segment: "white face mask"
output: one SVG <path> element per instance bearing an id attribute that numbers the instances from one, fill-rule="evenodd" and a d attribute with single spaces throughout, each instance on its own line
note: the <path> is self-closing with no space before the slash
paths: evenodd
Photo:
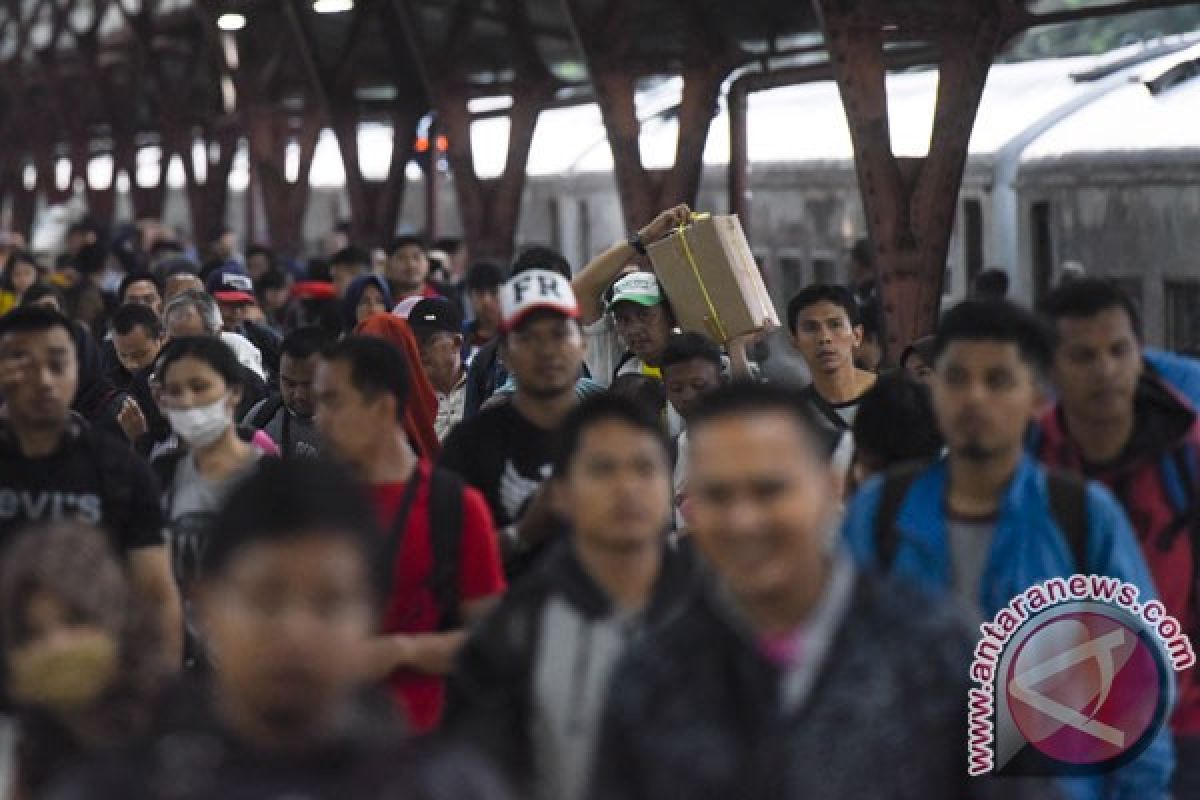
<path id="1" fill-rule="evenodd" d="M 219 439 L 233 423 L 227 405 L 224 397 L 211 404 L 184 410 L 164 409 L 165 414 L 173 430 L 191 447 L 206 447 Z"/>

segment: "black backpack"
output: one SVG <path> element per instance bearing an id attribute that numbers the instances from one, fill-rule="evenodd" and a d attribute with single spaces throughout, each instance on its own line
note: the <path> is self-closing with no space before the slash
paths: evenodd
<path id="1" fill-rule="evenodd" d="M 1076 572 L 1085 573 L 1087 569 L 1088 518 L 1086 484 L 1079 477 L 1056 470 L 1047 470 L 1047 486 L 1052 516 L 1064 534 L 1075 565 Z M 896 525 L 896 519 L 909 490 L 927 465 L 922 463 L 904 465 L 888 473 L 882 486 L 880 500 L 875 519 L 875 535 L 877 562 L 882 573 L 890 572 L 900 543 L 900 532 Z"/>

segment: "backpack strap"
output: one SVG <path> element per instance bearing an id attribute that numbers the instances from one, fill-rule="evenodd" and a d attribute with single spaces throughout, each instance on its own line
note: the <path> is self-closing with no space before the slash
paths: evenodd
<path id="1" fill-rule="evenodd" d="M 905 498 L 926 464 L 915 463 L 901 466 L 888 472 L 882 485 L 879 505 L 875 517 L 876 561 L 881 572 L 889 573 L 898 551 L 900 534 L 896 523 L 898 514 Z"/>
<path id="2" fill-rule="evenodd" d="M 432 475 L 430 505 L 430 520 L 433 557 L 433 571 L 431 577 L 431 590 L 436 600 L 440 615 L 439 630 L 446 631 L 458 629 L 462 624 L 459 585 L 459 568 L 462 545 L 462 531 L 464 518 L 463 497 L 465 486 L 459 477 L 452 472 L 435 468 Z"/>
<path id="3" fill-rule="evenodd" d="M 1076 572 L 1085 574 L 1088 570 L 1087 550 L 1089 521 L 1088 516 L 1086 482 L 1078 477 L 1058 470 L 1047 470 L 1047 487 L 1051 512 L 1057 525 L 1062 530 L 1072 556 Z"/>
<path id="4" fill-rule="evenodd" d="M 262 407 L 251 419 L 247 420 L 247 424 L 256 429 L 262 430 L 274 417 L 283 406 L 282 395 L 272 393 L 264 402 Z"/>
<path id="5" fill-rule="evenodd" d="M 827 401 L 810 385 L 800 392 L 804 398 L 815 410 L 823 416 L 836 431 L 843 432 L 851 430 L 851 426 L 842 417 L 831 404 Z"/>

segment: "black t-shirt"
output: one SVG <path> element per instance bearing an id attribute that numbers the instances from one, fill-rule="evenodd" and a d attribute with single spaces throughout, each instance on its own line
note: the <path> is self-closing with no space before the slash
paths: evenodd
<path id="1" fill-rule="evenodd" d="M 124 555 L 137 548 L 162 545 L 163 519 L 158 486 L 147 464 L 131 451 L 128 444 L 92 428 L 84 421 L 74 418 L 58 450 L 45 458 L 29 458 L 22 454 L 11 431 L 6 425 L 0 428 L 0 551 L 4 548 L 21 528 L 31 523 L 72 520 L 103 526 L 117 554 Z"/>
<path id="2" fill-rule="evenodd" d="M 544 480 L 550 476 L 558 432 L 537 427 L 521 415 L 511 403 L 488 410 L 458 425 L 443 444 L 440 465 L 458 474 L 469 484 L 480 490 L 486 497 L 498 527 L 510 526 L 520 518 L 527 504 Z"/>

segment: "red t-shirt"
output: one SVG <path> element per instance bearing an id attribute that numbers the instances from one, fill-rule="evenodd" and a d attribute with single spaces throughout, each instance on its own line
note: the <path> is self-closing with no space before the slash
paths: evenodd
<path id="1" fill-rule="evenodd" d="M 397 555 L 392 586 L 385 605 L 382 634 L 419 634 L 436 632 L 439 614 L 435 597 L 429 588 L 433 557 L 430 523 L 430 494 L 431 464 L 423 459 L 417 464 L 421 482 L 413 501 L 402 545 Z M 487 503 L 478 490 L 466 486 L 463 497 L 463 525 L 458 576 L 462 603 L 496 595 L 504 591 L 505 583 L 497 537 Z M 436 727 L 440 719 L 444 698 L 444 678 L 399 668 L 388 677 L 388 684 L 394 700 L 407 714 L 413 728 L 419 732 L 427 732 Z M 381 528 L 390 535 L 405 489 L 404 482 L 373 485 L 372 495 Z"/>

